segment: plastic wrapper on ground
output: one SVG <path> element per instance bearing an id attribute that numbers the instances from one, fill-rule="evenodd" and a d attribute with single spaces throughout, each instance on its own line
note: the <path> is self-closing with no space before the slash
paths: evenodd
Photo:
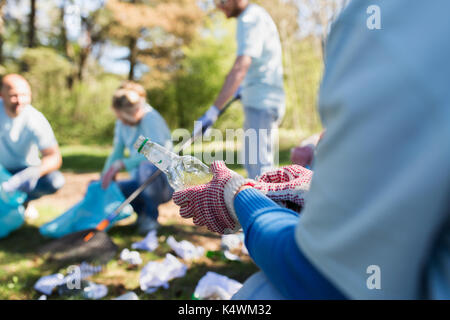
<path id="1" fill-rule="evenodd" d="M 201 278 L 196 287 L 194 294 L 194 299 L 205 300 L 230 300 L 233 295 L 242 287 L 241 283 L 237 281 L 216 273 L 214 272 L 208 272 L 205 276 Z"/>
<path id="2" fill-rule="evenodd" d="M 147 264 L 142 270 L 140 276 L 140 286 L 143 291 L 147 293 L 152 293 L 156 291 L 159 287 L 164 287 L 166 290 L 169 286 L 169 281 L 173 279 L 185 276 L 187 270 L 187 266 L 181 263 L 177 258 L 170 254 L 167 254 L 165 260 L 161 262 L 152 261 Z"/>
<path id="3" fill-rule="evenodd" d="M 138 242 L 132 244 L 132 249 L 144 250 L 152 252 L 153 251 L 158 247 L 158 243 L 157 234 L 156 230 L 153 230 L 148 233 L 144 239 Z"/>
<path id="4" fill-rule="evenodd" d="M 178 242 L 172 237 L 174 236 L 169 236 L 167 240 L 167 243 L 176 254 L 180 257 L 185 260 L 192 260 L 197 259 L 203 256 L 204 256 L 205 252 L 204 248 L 200 246 L 196 246 L 194 245 L 190 242 L 186 240 L 181 240 L 183 241 Z"/>
<path id="5" fill-rule="evenodd" d="M 139 265 L 143 262 L 142 261 L 141 257 L 138 251 L 129 251 L 131 250 L 124 248 L 126 249 L 123 249 L 120 255 L 120 259 L 123 261 L 128 263 L 132 265 Z"/>

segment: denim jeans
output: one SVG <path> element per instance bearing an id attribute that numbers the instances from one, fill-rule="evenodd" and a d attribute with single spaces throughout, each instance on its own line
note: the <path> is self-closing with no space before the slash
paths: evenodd
<path id="1" fill-rule="evenodd" d="M 52 194 L 56 192 L 63 187 L 65 183 L 65 179 L 63 175 L 60 171 L 53 171 L 41 177 L 38 181 L 35 188 L 31 192 L 27 193 L 27 202 L 30 201 L 35 200 L 43 196 Z M 20 168 L 18 169 L 7 170 L 13 175 L 27 168 Z"/>
<path id="2" fill-rule="evenodd" d="M 135 212 L 139 215 L 144 214 L 156 220 L 158 217 L 158 206 L 170 200 L 174 191 L 170 186 L 164 173 L 162 173 L 148 186 L 137 197 L 131 204 Z M 116 181 L 119 187 L 126 198 L 127 198 L 144 183 L 146 179 L 152 175 L 157 169 L 154 165 L 148 162 L 144 161 L 131 173 L 132 178 L 128 180 Z"/>

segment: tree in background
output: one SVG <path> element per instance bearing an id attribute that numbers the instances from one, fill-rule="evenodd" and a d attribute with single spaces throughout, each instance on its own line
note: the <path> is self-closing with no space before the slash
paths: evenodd
<path id="1" fill-rule="evenodd" d="M 35 23 L 36 17 L 36 1 L 38 0 L 30 0 L 30 11 L 28 19 L 28 48 L 32 48 L 36 46 L 36 21 Z"/>
<path id="2" fill-rule="evenodd" d="M 191 129 L 193 122 L 213 101 L 222 84 L 235 56 L 235 20 L 227 21 L 220 12 L 212 9 L 212 0 L 32 0 L 0 0 L 0 62 L 4 68 L 0 69 L 0 73 L 23 72 L 32 83 L 34 95 L 33 104 L 47 115 L 51 121 L 59 140 L 63 143 L 110 143 L 114 125 L 114 117 L 109 108 L 112 94 L 121 81 L 127 78 L 139 81 L 146 87 L 150 103 L 161 112 L 172 128 L 183 127 Z M 336 8 L 332 3 L 346 0 L 254 0 L 269 11 L 278 27 L 284 52 L 285 84 L 287 95 L 287 112 L 281 128 L 305 135 L 317 131 L 320 127 L 316 109 L 318 88 L 322 70 L 321 39 L 329 21 L 323 18 L 332 16 Z M 102 57 L 113 57 L 110 51 L 117 49 L 127 50 L 128 54 L 122 58 L 129 63 L 126 74 L 109 74 L 104 68 L 116 67 L 114 63 L 101 62 Z M 217 127 L 224 129 L 241 127 L 243 118 L 241 110 L 237 104 L 218 121 Z"/>
<path id="3" fill-rule="evenodd" d="M 4 23 L 5 25 L 4 16 L 4 8 L 6 4 L 6 0 L 0 0 L 0 65 L 3 65 L 4 63 L 3 47 L 4 41 L 4 36 L 5 28 Z"/>
<path id="4" fill-rule="evenodd" d="M 128 79 L 133 81 L 136 77 L 136 67 L 140 64 L 144 64 L 147 70 L 151 70 L 152 78 L 167 79 L 177 66 L 177 64 L 182 57 L 181 47 L 190 43 L 196 33 L 196 29 L 201 22 L 202 12 L 194 0 L 160 0 L 156 1 L 134 0 L 125 1 L 109 0 L 106 6 L 112 15 L 111 27 L 109 31 L 110 37 L 118 44 L 129 48 L 128 60 L 130 66 Z"/>
<path id="5" fill-rule="evenodd" d="M 162 82 L 157 80 L 146 84 L 149 88 L 148 94 L 150 103 L 157 108 L 173 128 L 180 128 L 193 129 L 193 123 L 211 104 L 222 86 L 224 79 L 234 60 L 235 50 L 234 34 L 231 28 L 231 24 L 220 15 L 214 14 L 205 17 L 200 34 L 187 46 L 183 47 L 183 58 L 180 64 L 172 74 L 170 78 Z M 224 114 L 217 124 L 218 127 L 239 128 L 242 111 L 237 108 Z M 153 76 L 150 71 L 147 78 Z M 217 31 L 221 30 L 222 34 Z"/>

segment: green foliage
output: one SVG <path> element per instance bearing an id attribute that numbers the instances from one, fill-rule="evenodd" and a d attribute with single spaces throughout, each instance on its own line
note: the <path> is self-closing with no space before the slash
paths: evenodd
<path id="1" fill-rule="evenodd" d="M 105 73 L 99 65 L 98 58 L 91 55 L 84 68 L 85 76 L 82 81 L 75 80 L 79 65 L 80 46 L 76 42 L 72 42 L 70 47 L 73 55 L 70 59 L 64 56 L 64 51 L 53 41 L 54 48 L 42 47 L 22 50 L 22 56 L 18 59 L 11 55 L 5 62 L 5 69 L 0 73 L 15 72 L 22 73 L 30 82 L 33 92 L 33 105 L 44 113 L 51 123 L 60 144 L 76 144 L 111 145 L 115 118 L 110 109 L 111 98 L 122 77 Z M 203 26 L 196 34 L 192 41 L 185 43 L 175 65 L 170 66 L 170 72 L 163 75 L 158 65 L 165 65 L 166 60 L 155 56 L 156 65 L 149 65 L 149 72 L 143 75 L 141 82 L 147 90 L 149 103 L 161 113 L 168 123 L 171 129 L 180 128 L 193 129 L 193 122 L 201 116 L 214 101 L 222 86 L 235 58 L 235 19 L 226 20 L 221 13 L 208 15 L 203 21 Z M 284 54 L 285 86 L 287 98 L 287 109 L 281 127 L 287 131 L 294 131 L 302 137 L 320 130 L 321 126 L 317 111 L 317 96 L 323 66 L 320 49 L 317 45 L 317 39 L 298 39 L 295 32 L 298 28 L 295 11 L 291 7 L 277 6 L 270 1 L 261 1 L 269 10 L 279 28 Z M 242 128 L 244 118 L 241 105 L 237 102 L 220 118 L 215 127 L 222 129 Z M 7 38 L 8 46 L 20 47 L 20 39 Z M 13 27 L 9 26 L 4 34 L 9 34 Z"/>
<path id="2" fill-rule="evenodd" d="M 321 130 L 321 125 L 317 109 L 317 101 L 323 66 L 322 60 L 319 49 L 315 45 L 314 40 L 309 38 L 294 42 L 284 47 L 285 83 L 285 87 L 287 100 L 286 105 L 286 114 L 282 123 L 282 127 L 300 132 L 304 135 L 315 133 Z"/>
<path id="3" fill-rule="evenodd" d="M 114 91 L 119 85 L 120 81 L 118 77 L 105 74 L 93 79 L 87 79 L 82 82 L 77 82 L 69 89 L 67 80 L 73 71 L 70 63 L 63 57 L 57 54 L 53 49 L 45 48 L 26 49 L 21 59 L 26 65 L 27 71 L 24 75 L 30 83 L 33 91 L 33 105 L 42 112 L 50 122 L 60 144 L 64 144 L 77 142 L 82 143 L 111 143 L 115 118 L 110 108 L 111 98 Z"/>
<path id="4" fill-rule="evenodd" d="M 194 121 L 212 104 L 222 85 L 226 75 L 232 64 L 234 57 L 234 41 L 229 34 L 224 38 L 219 39 L 211 34 L 197 39 L 188 47 L 184 49 L 185 56 L 181 68 L 173 80 L 165 83 L 162 88 L 159 87 L 148 90 L 149 102 L 158 109 L 172 128 L 182 127 L 192 129 Z"/>

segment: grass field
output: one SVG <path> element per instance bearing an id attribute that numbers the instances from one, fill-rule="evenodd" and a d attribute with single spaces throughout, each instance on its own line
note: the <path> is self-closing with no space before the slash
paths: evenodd
<path id="1" fill-rule="evenodd" d="M 118 256 L 122 249 L 131 248 L 131 244 L 142 239 L 135 231 L 132 225 L 135 215 L 112 228 L 108 233 L 119 248 L 116 259 L 109 262 L 102 272 L 87 279 L 98 283 L 105 284 L 108 288 L 108 294 L 104 299 L 110 299 L 118 296 L 128 291 L 133 291 L 142 299 L 190 299 L 199 280 L 208 271 L 213 271 L 241 282 L 259 269 L 247 255 L 241 255 L 242 262 L 228 261 L 204 257 L 192 263 L 181 261 L 189 266 L 186 277 L 171 280 L 169 289 L 161 288 L 153 294 L 145 294 L 139 287 L 139 272 L 148 261 L 163 259 L 167 253 L 173 253 L 165 241 L 169 235 L 173 235 L 177 241 L 188 240 L 195 244 L 204 246 L 206 250 L 220 250 L 220 237 L 204 228 L 195 227 L 190 220 L 181 219 L 178 214 L 178 207 L 171 203 L 160 206 L 160 221 L 162 226 L 158 232 L 159 246 L 154 253 L 140 251 L 144 263 L 135 269 L 130 269 L 128 265 L 118 260 Z M 67 181 L 65 185 L 78 182 L 81 186 L 62 194 L 70 194 L 72 203 L 66 202 L 61 193 L 44 198 L 35 205 L 40 213 L 39 218 L 33 221 L 28 221 L 18 230 L 5 239 L 0 239 L 0 299 L 37 299 L 41 294 L 33 289 L 34 284 L 42 276 L 61 272 L 65 275 L 65 269 L 48 263 L 36 253 L 38 248 L 49 240 L 41 236 L 38 230 L 39 226 L 53 219 L 82 198 L 88 178 L 92 178 L 92 173 L 99 173 L 111 148 L 106 147 L 80 146 L 66 146 L 62 148 L 64 162 L 63 169 Z M 298 139 L 290 139 L 281 142 L 280 165 L 285 165 L 289 163 L 289 149 Z M 240 174 L 245 174 L 241 165 L 229 166 Z M 55 293 L 48 299 L 67 299 Z M 86 179 L 72 182 L 75 177 L 82 177 L 87 174 Z"/>

